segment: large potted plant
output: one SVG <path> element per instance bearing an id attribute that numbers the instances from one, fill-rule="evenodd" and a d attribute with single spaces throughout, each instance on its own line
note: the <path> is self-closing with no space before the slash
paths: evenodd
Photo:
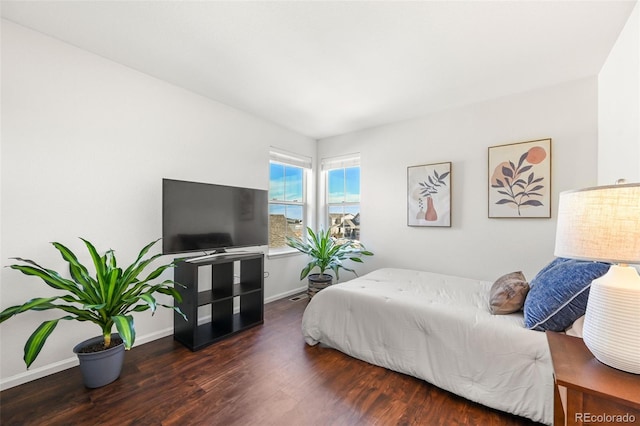
<path id="1" fill-rule="evenodd" d="M 171 280 L 153 283 L 166 269 L 173 267 L 174 263 L 162 264 L 142 278 L 141 274 L 162 254 L 157 254 L 143 259 L 149 250 L 158 240 L 151 242 L 141 250 L 135 262 L 123 269 L 117 265 L 115 253 L 111 249 L 101 256 L 89 241 L 82 239 L 88 250 L 95 269 L 95 276 L 91 276 L 88 270 L 68 248 L 57 242 L 52 243 L 68 264 L 70 278 L 64 278 L 63 274 L 43 267 L 29 259 L 13 258 L 21 263 L 8 266 L 30 276 L 39 277 L 50 287 L 63 292 L 58 296 L 34 298 L 20 305 L 10 307 L 0 312 L 0 323 L 16 315 L 27 311 L 60 310 L 67 314 L 59 318 L 43 322 L 29 337 L 24 348 L 24 359 L 27 369 L 32 364 L 60 320 L 90 321 L 100 327 L 102 335 L 79 344 L 73 349 L 78 355 L 84 383 L 87 387 L 94 388 L 110 383 L 119 377 L 124 357 L 124 351 L 131 348 L 135 340 L 134 319 L 132 313 L 150 310 L 153 314 L 158 306 L 172 309 L 185 317 L 178 307 L 158 303 L 155 297 L 156 293 L 172 296 L 177 302 L 181 301 L 181 296 L 174 287 L 176 283 Z M 114 324 L 118 333 L 112 334 Z"/>
<path id="2" fill-rule="evenodd" d="M 311 299 L 315 294 L 333 283 L 333 276 L 324 272 L 331 269 L 335 274 L 335 278 L 339 280 L 339 270 L 343 269 L 357 275 L 356 271 L 344 265 L 344 261 L 348 260 L 359 263 L 363 263 L 362 256 L 373 256 L 372 252 L 368 251 L 360 242 L 332 237 L 329 230 L 325 231 L 321 229 L 316 233 L 308 226 L 306 239 L 287 237 L 287 245 L 310 256 L 311 260 L 302 270 L 300 274 L 300 281 L 308 276 L 308 295 Z M 319 273 L 310 274 L 315 268 L 319 268 Z"/>

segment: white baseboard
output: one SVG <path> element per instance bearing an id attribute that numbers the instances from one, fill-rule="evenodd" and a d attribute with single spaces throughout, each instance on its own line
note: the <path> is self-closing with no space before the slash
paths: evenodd
<path id="1" fill-rule="evenodd" d="M 76 355 L 66 359 L 20 373 L 0 380 L 0 390 L 4 390 L 35 380 L 79 365 Z M 134 347 L 156 340 L 163 337 L 169 336 L 173 334 L 173 327 L 172 327 L 137 337 Z"/>
<path id="2" fill-rule="evenodd" d="M 4 390 L 29 382 L 73 367 L 78 366 L 78 359 L 74 356 L 67 359 L 29 370 L 7 378 L 0 381 L 0 390 Z"/>
<path id="3" fill-rule="evenodd" d="M 37 379 L 74 367 L 78 365 L 78 360 L 75 356 L 21 373 L 0 380 L 0 390 L 5 390 Z M 135 347 L 173 334 L 173 327 L 165 329 L 137 337 Z M 266 298 L 264 302 L 265 304 L 297 294 L 305 292 L 308 286 L 301 286 L 301 287 Z M 199 321 L 208 321 L 208 318 L 203 318 Z"/>
<path id="4" fill-rule="evenodd" d="M 307 285 L 298 288 L 269 297 L 264 300 L 265 304 L 297 294 L 304 292 L 306 292 L 307 288 Z"/>

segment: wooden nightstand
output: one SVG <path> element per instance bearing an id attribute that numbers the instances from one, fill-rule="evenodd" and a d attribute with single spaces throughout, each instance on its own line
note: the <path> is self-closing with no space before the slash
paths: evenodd
<path id="1" fill-rule="evenodd" d="M 640 375 L 623 372 L 600 363 L 585 346 L 582 339 L 559 333 L 546 332 L 552 359 L 555 379 L 554 394 L 554 425 L 640 425 Z"/>

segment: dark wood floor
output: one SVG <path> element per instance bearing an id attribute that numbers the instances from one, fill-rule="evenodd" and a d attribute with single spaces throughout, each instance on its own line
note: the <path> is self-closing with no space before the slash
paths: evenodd
<path id="1" fill-rule="evenodd" d="M 84 425 L 110 424 L 119 425 L 362 425 L 536 425 L 530 421 L 483 407 L 441 390 L 421 380 L 368 364 L 328 348 L 310 347 L 303 343 L 299 322 L 308 300 L 292 301 L 285 299 L 265 305 L 265 324 L 251 329 L 197 352 L 191 352 L 169 337 L 136 347 L 126 354 L 125 364 L 121 377 L 113 383 L 102 388 L 90 390 L 84 387 L 77 367 L 4 391 L 0 393 L 0 425 Z"/>

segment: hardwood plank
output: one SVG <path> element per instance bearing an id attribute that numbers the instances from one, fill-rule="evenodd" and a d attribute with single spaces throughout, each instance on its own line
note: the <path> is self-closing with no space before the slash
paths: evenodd
<path id="1" fill-rule="evenodd" d="M 329 348 L 307 346 L 302 339 L 299 322 L 308 300 L 291 301 L 286 299 L 265 305 L 265 323 L 194 353 L 169 337 L 136 347 L 127 353 L 122 375 L 117 381 L 105 387 L 91 390 L 84 387 L 77 367 L 0 392 L 0 425 L 94 425 L 98 424 L 173 425 L 275 425 L 501 425 L 514 426 L 537 425 L 532 421 L 484 407 L 437 388 L 421 380 L 365 363 Z"/>

